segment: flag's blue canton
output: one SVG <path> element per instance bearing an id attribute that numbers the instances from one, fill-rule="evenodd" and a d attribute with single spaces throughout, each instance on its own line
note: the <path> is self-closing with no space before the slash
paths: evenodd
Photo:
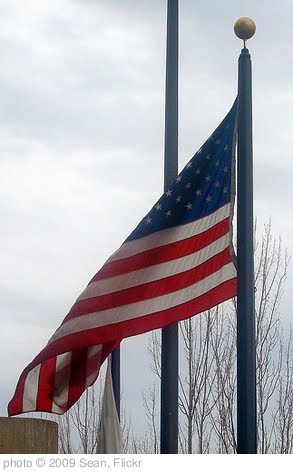
<path id="1" fill-rule="evenodd" d="M 231 177 L 234 135 L 237 106 L 237 102 L 221 124 L 189 162 L 178 176 L 170 185 L 167 190 L 131 234 L 126 241 L 137 239 L 157 231 L 182 224 L 188 223 L 206 216 L 210 214 L 231 201 Z"/>

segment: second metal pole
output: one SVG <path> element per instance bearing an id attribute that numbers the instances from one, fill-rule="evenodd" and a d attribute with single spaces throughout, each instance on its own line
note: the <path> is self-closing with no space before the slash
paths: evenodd
<path id="1" fill-rule="evenodd" d="M 167 190 L 170 182 L 176 178 L 178 174 L 178 0 L 168 0 L 167 13 L 167 42 L 166 65 L 166 85 L 165 108 L 165 141 L 164 164 L 164 189 Z M 162 329 L 162 347 L 161 370 L 161 454 L 178 454 L 178 324 L 176 323 Z"/>

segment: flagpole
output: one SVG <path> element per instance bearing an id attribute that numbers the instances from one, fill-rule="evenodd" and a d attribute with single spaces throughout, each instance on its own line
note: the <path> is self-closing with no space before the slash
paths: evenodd
<path id="1" fill-rule="evenodd" d="M 236 35 L 245 41 L 239 58 L 238 95 L 239 104 L 238 119 L 238 161 L 237 172 L 238 176 L 237 191 L 237 265 L 238 279 L 237 302 L 237 454 L 257 454 L 256 394 L 256 356 L 255 333 L 254 266 L 253 230 L 253 155 L 252 132 L 252 84 L 251 61 L 249 51 L 246 47 L 246 40 L 253 36 L 255 29 L 255 23 L 248 18 L 242 18 L 235 23 L 234 31 Z"/>
<path id="2" fill-rule="evenodd" d="M 120 382 L 121 384 L 120 375 L 120 345 L 115 348 L 116 349 L 112 352 L 111 359 L 111 370 L 112 378 L 113 390 L 116 407 L 117 412 L 119 420 L 120 420 Z"/>
<path id="3" fill-rule="evenodd" d="M 167 191 L 169 184 L 178 176 L 178 0 L 168 0 L 167 9 L 167 37 L 166 60 L 166 82 L 165 105 L 165 140 L 164 163 L 164 190 Z M 162 329 L 161 383 L 161 454 L 178 454 L 178 324 L 175 323 Z"/>

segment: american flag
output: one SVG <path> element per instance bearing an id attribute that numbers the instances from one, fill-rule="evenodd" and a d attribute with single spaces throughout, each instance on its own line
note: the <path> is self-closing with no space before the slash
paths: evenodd
<path id="1" fill-rule="evenodd" d="M 234 256 L 232 245 L 232 219 L 235 191 L 234 160 L 237 101 L 225 119 L 199 150 L 122 245 L 107 261 L 81 294 L 46 346 L 25 369 L 19 379 L 14 396 L 8 406 L 9 416 L 31 411 L 42 411 L 62 414 L 70 408 L 87 388 L 95 382 L 102 364 L 123 338 L 150 331 L 187 318 L 210 308 L 236 295 L 236 270 L 233 262 Z"/>

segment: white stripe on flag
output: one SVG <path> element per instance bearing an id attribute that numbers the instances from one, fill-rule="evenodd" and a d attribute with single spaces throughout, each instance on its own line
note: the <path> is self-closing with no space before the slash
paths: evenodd
<path id="1" fill-rule="evenodd" d="M 202 233 L 230 216 L 230 210 L 231 204 L 228 203 L 210 215 L 194 222 L 156 232 L 136 240 L 125 242 L 107 261 L 105 265 L 118 259 L 121 259 L 129 257 L 144 251 L 160 247 L 165 245 L 183 240 Z"/>
<path id="2" fill-rule="evenodd" d="M 30 371 L 27 374 L 24 386 L 23 401 L 23 413 L 27 412 L 32 411 L 36 409 L 37 401 L 38 389 L 40 369 L 41 369 L 41 364 L 39 364 Z"/>
<path id="3" fill-rule="evenodd" d="M 87 372 L 86 379 L 86 387 L 87 387 L 91 386 L 98 374 L 100 369 L 101 359 L 102 349 L 102 345 L 97 345 L 89 348 L 88 349 L 88 360 L 92 359 L 95 355 L 96 357 L 95 361 L 96 367 L 94 370 Z"/>
<path id="4" fill-rule="evenodd" d="M 227 234 L 201 250 L 197 252 L 180 258 L 152 266 L 105 279 L 92 282 L 84 291 L 76 301 L 111 293 L 150 282 L 160 280 L 167 276 L 169 277 L 187 271 L 196 267 L 223 251 L 230 244 L 230 235 Z"/>
<path id="5" fill-rule="evenodd" d="M 59 378 L 57 383 L 55 380 L 54 387 L 54 394 L 52 406 L 52 413 L 61 414 L 65 412 L 67 405 L 69 392 L 70 374 L 71 361 L 72 357 L 72 352 L 68 352 L 57 356 L 56 360 L 56 364 L 55 377 L 59 377 L 61 370 L 62 372 L 62 382 Z"/>

